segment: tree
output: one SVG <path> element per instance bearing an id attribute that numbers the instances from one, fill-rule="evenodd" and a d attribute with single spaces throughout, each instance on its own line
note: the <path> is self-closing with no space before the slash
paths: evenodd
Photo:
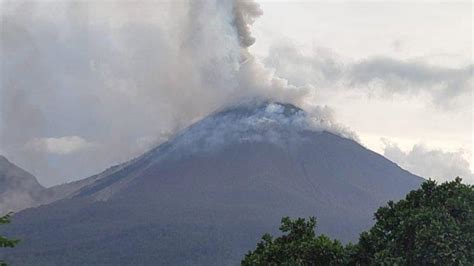
<path id="1" fill-rule="evenodd" d="M 344 246 L 336 240 L 332 240 L 323 235 L 317 236 L 314 231 L 316 224 L 316 218 L 310 218 L 308 222 L 300 218 L 293 221 L 287 217 L 282 219 L 282 225 L 280 229 L 285 235 L 274 239 L 266 233 L 255 250 L 248 253 L 242 261 L 242 265 L 474 265 L 474 186 L 462 184 L 460 177 L 455 180 L 438 185 L 435 181 L 429 180 L 423 183 L 420 189 L 411 191 L 405 198 L 396 203 L 389 201 L 387 205 L 378 209 L 374 216 L 376 223 L 370 230 L 361 234 L 358 243 Z"/>
<path id="2" fill-rule="evenodd" d="M 242 262 L 242 265 L 342 265 L 346 259 L 344 247 L 339 241 L 330 239 L 324 235 L 316 236 L 315 232 L 316 222 L 316 218 L 312 217 L 307 221 L 303 218 L 292 220 L 288 217 L 284 217 L 281 222 L 280 230 L 285 234 L 275 239 L 270 235 L 266 234 L 262 237 L 262 241 L 258 244 L 256 250 L 247 254 Z"/>
<path id="3" fill-rule="evenodd" d="M 15 240 L 9 239 L 5 237 L 0 235 L 0 248 L 7 248 L 5 247 L 13 248 L 19 241 L 20 240 Z M 0 225 L 2 224 L 6 224 L 10 223 L 10 220 L 11 214 L 8 214 L 0 218 Z M 6 263 L 2 260 L 0 260 L 0 266 L 6 266 Z"/>
<path id="4" fill-rule="evenodd" d="M 367 232 L 362 233 L 352 256 L 352 263 L 362 265 L 378 264 L 419 265 L 468 265 L 474 263 L 474 186 L 462 184 L 459 177 L 453 181 L 437 185 L 435 181 L 429 180 L 423 183 L 420 189 L 410 192 L 405 198 L 396 203 L 388 202 L 387 206 L 379 208 L 375 215 L 376 224 Z"/>

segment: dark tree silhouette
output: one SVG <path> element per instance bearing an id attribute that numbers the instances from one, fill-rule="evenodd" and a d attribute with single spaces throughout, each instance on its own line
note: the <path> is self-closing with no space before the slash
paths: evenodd
<path id="1" fill-rule="evenodd" d="M 372 264 L 409 265 L 474 265 L 474 186 L 462 184 L 460 177 L 455 180 L 438 185 L 435 181 L 429 180 L 423 183 L 420 189 L 410 192 L 405 198 L 396 203 L 389 201 L 387 206 L 380 208 L 375 214 L 376 224 L 367 232 L 362 233 L 358 244 L 353 255 L 353 263 L 364 265 Z"/>
<path id="2" fill-rule="evenodd" d="M 5 247 L 13 248 L 19 241 L 20 240 L 9 239 L 5 237 L 0 235 L 0 248 L 7 248 Z M 10 220 L 11 214 L 8 214 L 0 218 L 0 225 L 10 223 Z M 5 266 L 7 265 L 6 262 L 0 259 L 0 266 Z"/>
<path id="3" fill-rule="evenodd" d="M 316 224 L 316 220 L 313 216 L 307 221 L 303 218 L 292 220 L 288 217 L 284 217 L 280 229 L 284 234 L 280 237 L 273 239 L 272 235 L 266 234 L 262 237 L 262 241 L 258 244 L 256 250 L 248 253 L 242 263 L 242 265 L 335 265 L 341 265 L 347 260 L 344 247 L 339 241 L 330 239 L 324 235 L 316 236 L 315 230 Z"/>
<path id="4" fill-rule="evenodd" d="M 316 218 L 311 218 L 307 221 L 301 218 L 294 220 L 283 218 L 280 230 L 284 233 L 281 237 L 275 238 L 267 234 L 263 236 L 262 240 L 254 251 L 249 252 L 242 261 L 242 265 L 474 265 L 474 186 L 462 184 L 460 177 L 455 180 L 438 185 L 435 181 L 429 180 L 423 183 L 420 189 L 411 191 L 405 198 L 396 203 L 390 201 L 386 206 L 379 208 L 375 214 L 376 224 L 368 231 L 362 233 L 358 243 L 344 246 L 336 240 L 332 240 L 323 235 L 317 236 L 314 231 L 316 224 Z"/>

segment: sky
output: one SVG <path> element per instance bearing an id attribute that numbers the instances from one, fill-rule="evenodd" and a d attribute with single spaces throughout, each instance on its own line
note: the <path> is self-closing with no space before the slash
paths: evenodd
<path id="1" fill-rule="evenodd" d="M 353 132 L 361 144 L 385 156 L 415 174 L 444 181 L 459 175 L 467 182 L 474 183 L 473 136 L 473 12 L 472 2 L 396 1 L 221 1 L 213 0 L 193 2 L 179 1 L 1 1 L 0 153 L 34 174 L 43 185 L 49 186 L 83 178 L 99 172 L 113 165 L 127 160 L 168 139 L 171 135 L 217 109 L 241 98 L 258 96 L 295 103 L 309 110 L 325 110 L 334 122 Z"/>
<path id="2" fill-rule="evenodd" d="M 448 179 L 449 171 L 464 175 L 472 181 L 473 161 L 473 85 L 472 81 L 473 47 L 473 29 L 472 2 L 396 1 L 344 1 L 331 2 L 311 1 L 260 1 L 265 14 L 254 24 L 253 31 L 258 42 L 252 47 L 252 52 L 265 59 L 273 60 L 280 76 L 294 82 L 322 84 L 325 88 L 319 88 L 319 104 L 326 104 L 333 107 L 337 120 L 355 131 L 364 145 L 382 154 L 417 174 L 442 180 Z M 335 74 L 323 69 L 329 63 L 342 68 L 366 64 L 357 73 L 370 82 L 335 85 Z M 293 52 L 287 58 L 271 59 L 273 52 L 289 49 Z M 465 77 L 457 79 L 458 71 L 466 71 Z M 449 95 L 453 90 L 464 90 L 458 95 Z M 453 84 L 462 80 L 466 82 L 458 88 Z M 445 86 L 446 92 L 438 93 L 439 86 Z M 444 160 L 449 162 L 443 168 L 432 164 L 443 164 Z M 445 176 L 436 177 L 436 171 Z M 382 92 L 376 89 L 382 85 Z M 347 87 L 338 90 L 337 86 Z"/>
<path id="3" fill-rule="evenodd" d="M 338 121 L 354 130 L 367 147 L 391 157 L 390 148 L 396 147 L 409 158 L 419 146 L 434 156 L 451 158 L 457 154 L 466 160 L 473 172 L 473 97 L 472 93 L 473 31 L 472 2 L 396 1 L 392 2 L 378 1 L 363 2 L 359 1 L 332 2 L 310 1 L 260 1 L 265 14 L 254 24 L 253 31 L 257 41 L 251 51 L 263 58 L 269 58 L 269 53 L 291 47 L 293 58 L 280 59 L 281 77 L 288 78 L 294 73 L 294 82 L 323 83 L 327 89 L 320 89 L 320 104 L 326 104 L 333 107 Z M 328 62 L 345 66 L 378 59 L 392 60 L 392 66 L 382 65 L 383 61 L 372 61 L 372 79 L 385 79 L 385 87 L 393 86 L 388 93 L 377 93 L 374 84 L 358 84 L 343 92 L 335 87 L 330 75 L 324 75 L 324 65 Z M 451 97 L 445 93 L 430 95 L 430 91 L 434 91 L 455 76 L 454 71 L 466 69 L 466 79 L 465 92 L 456 97 Z M 418 174 L 429 175 L 432 162 L 421 162 L 419 167 L 414 166 L 393 155 L 394 160 Z M 397 77 L 391 78 L 381 72 L 388 71 L 397 69 L 401 73 L 411 71 L 413 76 L 404 81 L 396 81 Z M 322 77 L 314 77 L 314 72 L 323 71 Z M 447 76 L 436 79 L 443 71 Z M 369 93 L 359 93 L 368 87 Z M 446 87 L 446 91 L 456 89 Z"/>

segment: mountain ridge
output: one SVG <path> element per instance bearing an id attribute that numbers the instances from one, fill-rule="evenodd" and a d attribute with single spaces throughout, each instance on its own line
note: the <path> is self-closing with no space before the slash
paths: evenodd
<path id="1" fill-rule="evenodd" d="M 66 198 L 40 207 L 28 209 L 15 215 L 13 223 L 7 227 L 8 232 L 24 240 L 18 248 L 4 252 L 8 260 L 21 265 L 47 265 L 56 264 L 81 265 L 86 264 L 157 265 L 223 265 L 236 264 L 264 232 L 274 233 L 282 216 L 302 217 L 317 216 L 321 232 L 345 241 L 355 240 L 360 232 L 371 226 L 373 212 L 388 200 L 396 200 L 420 185 L 423 179 L 411 174 L 380 155 L 367 149 L 356 142 L 324 130 L 314 130 L 304 111 L 275 103 L 266 103 L 256 108 L 228 109 L 214 113 L 179 133 L 175 137 L 129 162 L 116 166 L 90 178 L 87 184 Z"/>
<path id="2" fill-rule="evenodd" d="M 0 215 L 10 212 L 14 212 L 35 205 L 35 202 L 39 199 L 44 188 L 33 175 L 11 162 L 4 156 L 0 155 Z"/>

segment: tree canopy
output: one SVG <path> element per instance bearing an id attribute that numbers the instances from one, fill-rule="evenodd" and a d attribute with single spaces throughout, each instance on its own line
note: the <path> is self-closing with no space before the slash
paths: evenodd
<path id="1" fill-rule="evenodd" d="M 387 206 L 379 208 L 375 215 L 376 223 L 369 231 L 361 234 L 357 248 L 355 261 L 361 264 L 379 264 L 384 261 L 392 264 L 411 265 L 465 265 L 474 262 L 474 186 L 462 184 L 459 177 L 453 181 L 439 185 L 430 180 L 423 183 L 420 189 L 410 192 L 405 198 L 396 203 L 388 202 Z"/>
<path id="2" fill-rule="evenodd" d="M 345 252 L 344 247 L 339 241 L 330 239 L 323 235 L 316 236 L 315 232 L 316 220 L 313 216 L 307 221 L 303 218 L 292 220 L 288 217 L 283 217 L 280 229 L 285 235 L 274 239 L 271 235 L 266 234 L 262 237 L 262 241 L 258 244 L 256 250 L 248 253 L 241 265 L 304 265 L 310 262 L 316 261 L 322 265 L 339 265 L 343 263 L 345 258 Z"/>
<path id="3" fill-rule="evenodd" d="M 0 248 L 3 248 L 8 247 L 12 248 L 20 241 L 18 240 L 9 239 L 5 237 L 0 235 Z M 10 214 L 8 214 L 0 218 L 0 225 L 10 223 Z M 0 258 L 0 266 L 4 266 L 7 264 L 2 260 Z"/>
<path id="4" fill-rule="evenodd" d="M 330 239 L 325 235 L 315 235 L 316 219 L 311 217 L 308 221 L 301 218 L 293 220 L 287 217 L 283 218 L 280 229 L 284 235 L 274 238 L 266 233 L 255 250 L 248 253 L 242 261 L 242 265 L 472 265 L 474 261 L 474 186 L 462 184 L 460 177 L 455 180 L 438 185 L 435 181 L 429 180 L 423 183 L 420 189 L 412 191 L 403 199 L 396 203 L 389 201 L 386 206 L 379 208 L 375 214 L 375 224 L 369 231 L 361 233 L 358 244 L 342 245 L 339 241 Z"/>

